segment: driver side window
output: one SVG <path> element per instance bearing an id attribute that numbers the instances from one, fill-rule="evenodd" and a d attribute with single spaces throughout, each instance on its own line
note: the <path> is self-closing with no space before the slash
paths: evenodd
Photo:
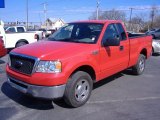
<path id="1" fill-rule="evenodd" d="M 113 39 L 113 40 L 119 36 L 118 32 L 116 28 L 115 24 L 109 24 L 108 27 L 107 27 L 103 37 L 103 41 L 107 40 L 108 39 Z"/>

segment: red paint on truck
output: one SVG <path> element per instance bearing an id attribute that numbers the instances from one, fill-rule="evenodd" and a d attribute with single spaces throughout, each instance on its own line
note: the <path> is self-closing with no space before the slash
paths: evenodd
<path id="1" fill-rule="evenodd" d="M 152 40 L 152 36 L 140 35 L 136 35 L 128 36 L 124 27 L 121 21 L 108 21 L 110 20 L 102 21 L 98 21 L 81 21 L 77 22 L 69 23 L 67 27 L 62 28 L 54 33 L 52 37 L 53 40 L 47 40 L 40 42 L 31 44 L 21 47 L 14 49 L 10 54 L 10 62 L 6 68 L 7 74 L 9 78 L 9 83 L 14 87 L 27 94 L 29 94 L 35 97 L 47 98 L 51 98 L 64 97 L 68 104 L 74 107 L 82 106 L 89 98 L 92 87 L 92 83 L 99 81 L 105 78 L 123 70 L 132 67 L 136 74 L 140 74 L 144 71 L 143 67 L 145 67 L 145 59 L 149 58 L 151 53 L 152 48 L 151 46 Z M 44 72 L 36 72 L 39 61 L 58 61 L 58 63 L 54 63 L 57 68 L 53 68 L 59 70 L 59 72 L 52 73 Z M 34 58 L 35 62 L 34 64 L 33 71 L 29 74 L 23 73 L 23 70 L 16 64 L 22 64 L 22 69 L 29 69 L 28 66 L 23 66 L 23 65 L 32 63 L 22 63 L 25 61 Z M 72 34 L 71 37 L 76 38 L 76 39 L 68 41 L 64 40 L 55 40 L 56 36 L 60 34 L 63 31 L 64 36 Z M 43 88 L 43 95 L 48 93 L 44 93 L 45 89 L 51 96 L 41 95 L 42 90 Z M 51 94 L 47 88 L 54 90 Z M 82 95 L 79 93 L 84 91 L 87 94 Z M 41 91 L 36 87 L 42 86 Z M 83 98 L 79 101 L 78 95 Z M 91 35 L 88 37 L 83 37 L 87 34 Z M 81 86 L 77 81 L 82 81 Z M 83 36 L 77 35 L 83 32 Z M 55 88 L 63 86 L 57 90 Z M 36 92 L 33 91 L 35 86 Z M 41 68 L 45 68 L 42 65 Z M 86 82 L 86 85 L 82 84 Z M 68 34 L 71 30 L 72 32 Z M 82 28 L 85 27 L 85 29 Z"/>

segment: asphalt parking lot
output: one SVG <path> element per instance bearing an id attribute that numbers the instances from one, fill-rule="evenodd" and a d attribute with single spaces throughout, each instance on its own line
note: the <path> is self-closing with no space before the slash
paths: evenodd
<path id="1" fill-rule="evenodd" d="M 13 88 L 10 87 L 6 82 L 7 79 L 5 71 L 5 67 L 7 59 L 7 56 L 0 59 L 0 116 L 0 120 L 160 120 L 160 56 L 153 56 L 148 60 L 146 65 L 146 69 L 143 75 L 137 76 L 131 75 L 129 70 L 124 71 L 102 81 L 94 85 L 94 89 L 92 93 L 91 97 L 88 102 L 84 106 L 77 108 L 70 108 L 60 100 L 53 102 L 52 101 L 40 100 L 26 96 L 21 93 Z"/>

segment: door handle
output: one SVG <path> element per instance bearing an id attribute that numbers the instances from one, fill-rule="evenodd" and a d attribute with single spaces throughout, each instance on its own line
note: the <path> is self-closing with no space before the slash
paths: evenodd
<path id="1" fill-rule="evenodd" d="M 122 51 L 124 50 L 124 46 L 120 46 L 119 48 L 121 52 Z"/>

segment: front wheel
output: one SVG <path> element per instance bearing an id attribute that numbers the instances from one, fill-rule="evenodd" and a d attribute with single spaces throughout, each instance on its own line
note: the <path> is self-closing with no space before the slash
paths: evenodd
<path id="1" fill-rule="evenodd" d="M 145 68 L 145 65 L 146 59 L 144 55 L 140 54 L 139 58 L 138 59 L 137 64 L 135 66 L 134 65 L 132 69 L 134 74 L 136 75 L 140 75 L 144 72 Z"/>
<path id="2" fill-rule="evenodd" d="M 93 82 L 89 74 L 85 72 L 81 71 L 77 71 L 79 72 L 74 73 L 69 79 L 68 83 L 67 83 L 65 92 L 64 97 L 65 102 L 72 107 L 77 107 L 81 106 L 87 102 L 91 94 L 92 89 L 93 85 Z"/>

